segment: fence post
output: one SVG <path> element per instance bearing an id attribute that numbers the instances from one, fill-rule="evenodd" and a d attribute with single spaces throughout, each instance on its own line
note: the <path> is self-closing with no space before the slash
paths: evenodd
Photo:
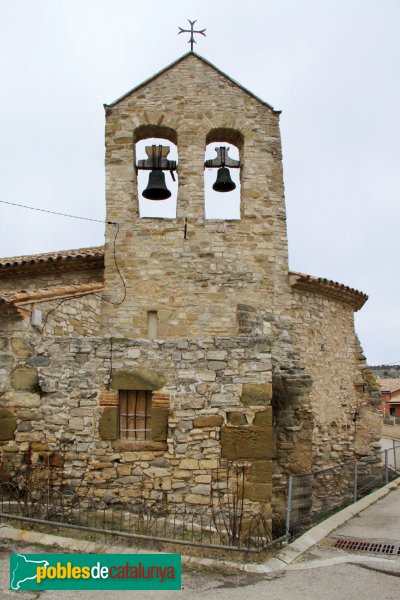
<path id="1" fill-rule="evenodd" d="M 291 515 L 292 498 L 293 482 L 293 477 L 294 476 L 290 475 L 288 481 L 287 499 L 286 516 L 286 535 L 288 536 L 290 535 Z"/>
<path id="2" fill-rule="evenodd" d="M 357 501 L 358 491 L 358 463 L 359 462 L 355 461 L 354 466 L 354 472 L 353 491 L 353 502 L 355 502 Z"/>
<path id="3" fill-rule="evenodd" d="M 385 482 L 386 484 L 389 483 L 389 466 L 388 455 L 388 451 L 387 449 L 384 451 L 385 455 Z"/>
<path id="4" fill-rule="evenodd" d="M 397 466 L 396 449 L 396 444 L 394 438 L 393 441 L 393 449 L 394 463 L 394 467 L 396 474 L 397 472 Z"/>

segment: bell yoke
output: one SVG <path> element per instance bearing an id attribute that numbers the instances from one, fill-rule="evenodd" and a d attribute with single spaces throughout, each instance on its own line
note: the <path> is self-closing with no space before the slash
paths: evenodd
<path id="1" fill-rule="evenodd" d="M 164 171 L 169 171 L 173 180 L 175 181 L 174 171 L 177 171 L 177 163 L 166 158 L 170 150 L 168 146 L 154 145 L 144 148 L 149 158 L 139 160 L 136 166 L 136 173 L 139 170 L 150 170 L 148 185 L 142 194 L 145 199 L 158 201 L 167 199 L 172 195 L 166 184 Z M 229 148 L 223 146 L 216 148 L 217 158 L 205 161 L 204 168 L 218 168 L 217 177 L 212 189 L 218 192 L 228 192 L 232 191 L 236 188 L 236 184 L 231 179 L 229 168 L 240 168 L 240 161 L 230 158 L 228 154 Z"/>

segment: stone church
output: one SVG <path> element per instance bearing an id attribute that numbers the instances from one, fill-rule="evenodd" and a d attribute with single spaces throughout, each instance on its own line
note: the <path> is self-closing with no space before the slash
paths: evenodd
<path id="1" fill-rule="evenodd" d="M 379 448 L 379 394 L 355 335 L 354 316 L 368 296 L 343 284 L 289 270 L 279 120 L 280 113 L 197 54 L 191 51 L 105 108 L 106 225 L 104 246 L 0 259 L 0 439 L 3 464 L 17 474 L 28 451 L 32 461 L 57 451 L 61 442 L 71 444 L 63 460 L 69 484 L 78 486 L 100 498 L 109 489 L 124 502 L 140 497 L 208 510 L 218 487 L 218 473 L 230 460 L 247 464 L 243 493 L 247 506 L 261 508 L 267 517 L 282 511 L 288 474 L 308 472 L 364 456 L 373 458 Z M 208 161 L 222 189 L 235 170 L 240 188 L 240 217 L 232 219 L 205 217 L 205 148 L 218 144 L 217 159 Z M 174 175 L 178 185 L 176 213 L 172 218 L 142 217 L 139 208 L 138 178 L 149 175 L 150 201 L 159 200 Z M 138 144 L 148 139 L 147 155 L 137 153 Z M 177 149 L 177 161 L 168 160 L 169 146 Z M 237 148 L 239 160 L 231 158 L 230 148 Z"/>

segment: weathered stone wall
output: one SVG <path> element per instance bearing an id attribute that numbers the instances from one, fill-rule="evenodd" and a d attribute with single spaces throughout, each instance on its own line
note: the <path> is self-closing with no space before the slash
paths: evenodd
<path id="1" fill-rule="evenodd" d="M 103 271 L 102 264 L 89 264 L 86 268 L 82 268 L 78 261 L 72 261 L 67 265 L 64 263 L 36 264 L 26 264 L 15 267 L 0 268 L 0 291 L 47 288 L 51 286 L 73 285 L 103 280 Z"/>
<path id="2" fill-rule="evenodd" d="M 354 458 L 356 453 L 361 454 L 373 451 L 379 439 L 379 417 L 376 403 L 378 399 L 372 386 L 365 380 L 367 376 L 366 367 L 354 329 L 354 308 L 348 304 L 316 293 L 293 290 L 293 323 L 294 343 L 313 382 L 309 394 L 309 400 L 314 420 L 312 434 L 312 463 L 314 467 L 323 467 Z"/>
<path id="3" fill-rule="evenodd" d="M 216 502 L 218 497 L 217 488 L 225 492 L 221 478 L 226 460 L 240 459 L 249 465 L 245 494 L 247 501 L 262 505 L 265 514 L 270 514 L 272 461 L 275 452 L 272 434 L 271 407 L 271 340 L 267 337 L 209 338 L 190 340 L 155 341 L 94 338 L 42 338 L 36 333 L 28 342 L 16 337 L 3 344 L 0 356 L 9 374 L 1 393 L 1 404 L 5 430 L 10 433 L 10 419 L 15 419 L 16 429 L 7 442 L 3 435 L 2 449 L 7 464 L 12 468 L 18 467 L 28 447 L 37 455 L 52 449 L 61 440 L 74 440 L 64 469 L 70 484 L 85 486 L 101 498 L 107 490 L 123 499 L 141 497 L 202 506 L 210 505 L 211 489 Z M 159 427 L 157 439 L 138 441 L 112 439 L 104 425 L 104 415 L 108 416 L 117 403 L 117 388 L 125 387 L 127 380 L 129 385 L 140 385 L 142 389 L 155 389 L 153 415 L 156 421 L 158 405 L 168 412 L 164 437 Z"/>
<path id="4" fill-rule="evenodd" d="M 8 336 L 11 336 L 14 331 L 19 332 L 26 332 L 26 323 L 17 312 L 14 306 L 10 305 L 0 304 L 0 334 L 4 344 L 8 344 Z"/>
<path id="5" fill-rule="evenodd" d="M 81 297 L 61 299 L 39 303 L 35 306 L 42 311 L 43 317 L 43 333 L 47 336 L 51 335 L 58 336 L 93 336 L 99 334 L 100 328 L 100 321 L 101 294 L 89 294 Z"/>
<path id="6" fill-rule="evenodd" d="M 205 335 L 235 335 L 237 331 L 237 305 L 248 301 L 257 306 L 267 305 L 279 312 L 285 304 L 289 293 L 287 257 L 287 244 L 279 127 L 279 114 L 244 91 L 194 55 L 189 56 L 118 103 L 106 109 L 106 136 L 107 220 L 123 224 L 117 238 L 116 258 L 126 285 L 126 300 L 119 306 L 103 305 L 103 332 L 134 337 L 147 337 L 147 311 L 158 311 L 158 338 L 201 337 Z M 178 174 L 179 178 L 177 219 L 139 219 L 134 150 L 136 140 L 155 135 L 172 139 L 177 143 L 179 156 Z M 204 218 L 204 155 L 206 142 L 210 140 L 232 142 L 240 146 L 241 174 L 241 221 L 211 221 Z M 116 303 L 124 297 L 124 288 L 114 261 L 113 246 L 116 230 L 114 226 L 106 226 L 105 278 L 110 298 Z"/>
<path id="7" fill-rule="evenodd" d="M 59 298 L 44 302 L 38 302 L 24 305 L 20 315 L 13 305 L 8 306 L 2 305 L 0 309 L 0 334 L 11 335 L 16 331 L 23 332 L 24 337 L 39 332 L 44 336 L 52 335 L 59 336 L 92 336 L 99 333 L 100 326 L 101 292 L 74 297 Z M 31 312 L 34 307 L 42 312 L 42 324 L 37 327 L 31 325 Z"/>

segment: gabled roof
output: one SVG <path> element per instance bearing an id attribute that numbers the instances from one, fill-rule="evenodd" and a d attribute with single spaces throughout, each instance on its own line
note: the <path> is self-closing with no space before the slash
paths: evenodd
<path id="1" fill-rule="evenodd" d="M 276 113 L 282 112 L 274 110 L 273 106 L 261 99 L 253 93 L 219 69 L 213 64 L 203 57 L 192 51 L 190 51 L 185 54 L 158 72 L 129 91 L 108 105 L 104 103 L 104 108 L 112 107 L 114 106 L 127 97 L 145 86 L 190 56 L 194 56 L 195 57 L 213 69 L 218 73 L 256 100 Z"/>

